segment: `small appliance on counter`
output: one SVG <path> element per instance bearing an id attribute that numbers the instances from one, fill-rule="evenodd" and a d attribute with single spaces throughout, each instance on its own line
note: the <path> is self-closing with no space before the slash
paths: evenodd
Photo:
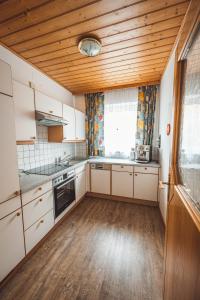
<path id="1" fill-rule="evenodd" d="M 135 161 L 141 163 L 147 163 L 151 161 L 151 146 L 149 145 L 136 145 L 135 152 Z"/>

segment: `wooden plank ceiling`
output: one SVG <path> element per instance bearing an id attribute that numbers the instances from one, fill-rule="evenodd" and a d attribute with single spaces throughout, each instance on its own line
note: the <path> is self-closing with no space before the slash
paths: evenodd
<path id="1" fill-rule="evenodd" d="M 72 92 L 77 94 L 83 92 L 126 86 L 159 81 L 174 43 L 190 1 L 182 0 L 103 0 L 99 1 L 89 0 L 8 0 L 0 2 L 0 42 L 44 72 Z M 84 36 L 96 36 L 102 41 L 102 53 L 95 57 L 85 57 L 80 54 L 77 47 L 78 41 Z"/>

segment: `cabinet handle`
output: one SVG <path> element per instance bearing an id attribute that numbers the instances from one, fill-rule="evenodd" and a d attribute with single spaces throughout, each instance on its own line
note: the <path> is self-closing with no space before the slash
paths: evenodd
<path id="1" fill-rule="evenodd" d="M 121 168 L 123 168 L 125 167 L 121 165 Z"/>
<path id="2" fill-rule="evenodd" d="M 37 138 L 33 136 L 33 137 L 30 138 L 34 140 Z"/>
<path id="3" fill-rule="evenodd" d="M 146 166 L 145 169 L 146 170 L 147 170 Z"/>
<path id="4" fill-rule="evenodd" d="M 137 176 L 137 174 L 134 175 Z"/>
<path id="5" fill-rule="evenodd" d="M 39 187 L 38 190 L 41 191 L 42 189 L 42 187 Z"/>
<path id="6" fill-rule="evenodd" d="M 40 197 L 39 202 L 42 202 L 42 198 L 41 199 Z"/>
<path id="7" fill-rule="evenodd" d="M 17 212 L 16 216 L 20 216 L 21 213 L 19 212 Z"/>
<path id="8" fill-rule="evenodd" d="M 15 191 L 14 194 L 15 196 L 19 196 L 20 195 L 20 191 Z"/>
<path id="9" fill-rule="evenodd" d="M 41 220 L 40 223 L 44 223 L 44 220 Z"/>
<path id="10" fill-rule="evenodd" d="M 51 111 L 50 109 L 49 113 L 53 113 L 52 109 Z"/>
<path id="11" fill-rule="evenodd" d="M 130 176 L 132 176 L 132 173 L 129 173 Z"/>

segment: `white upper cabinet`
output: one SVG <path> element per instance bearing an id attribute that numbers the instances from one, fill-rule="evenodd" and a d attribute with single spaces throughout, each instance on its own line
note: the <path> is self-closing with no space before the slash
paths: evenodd
<path id="1" fill-rule="evenodd" d="M 35 114 L 34 97 L 34 93 L 33 89 L 29 87 L 15 81 L 13 83 L 13 97 L 15 108 L 15 120 L 16 136 L 16 140 L 19 141 L 26 141 L 35 140 L 36 138 L 36 127 Z"/>
<path id="2" fill-rule="evenodd" d="M 35 102 L 36 110 L 42 112 L 56 116 L 61 117 L 62 117 L 62 103 L 40 92 L 36 90 L 35 93 Z"/>
<path id="3" fill-rule="evenodd" d="M 7 95 L 12 96 L 12 78 L 11 69 L 10 65 L 1 60 L 0 61 L 0 93 L 2 93 Z"/>
<path id="4" fill-rule="evenodd" d="M 76 126 L 76 140 L 85 140 L 85 114 L 75 109 Z"/>
<path id="5" fill-rule="evenodd" d="M 73 107 L 63 104 L 63 119 L 67 120 L 69 123 L 69 124 L 64 126 L 64 140 L 75 140 L 75 111 Z"/>
<path id="6" fill-rule="evenodd" d="M 11 97 L 1 94 L 0 95 L 0 136 L 1 138 L 0 157 L 0 203 L 5 201 L 10 198 L 13 198 L 20 189 L 19 185 L 19 181 L 17 161 L 16 141 L 15 128 L 14 105 L 13 100 Z"/>

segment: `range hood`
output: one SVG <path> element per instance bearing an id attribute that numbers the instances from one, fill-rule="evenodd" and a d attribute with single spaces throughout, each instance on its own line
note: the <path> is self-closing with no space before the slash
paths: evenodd
<path id="1" fill-rule="evenodd" d="M 49 114 L 38 111 L 36 111 L 35 114 L 35 118 L 38 125 L 51 126 L 64 126 L 69 124 L 69 122 L 61 118 L 56 116 L 50 115 Z"/>

